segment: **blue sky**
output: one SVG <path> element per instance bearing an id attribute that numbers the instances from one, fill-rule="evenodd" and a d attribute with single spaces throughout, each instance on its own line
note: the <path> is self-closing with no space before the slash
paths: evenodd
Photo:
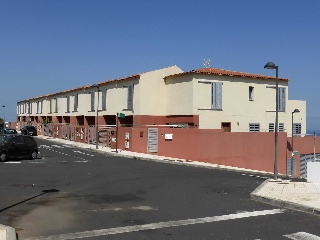
<path id="1" fill-rule="evenodd" d="M 90 0 L 0 0 L 0 81 L 1 85 L 0 104 L 7 107 L 1 109 L 0 116 L 6 115 L 6 120 L 16 121 L 16 105 L 18 101 L 38 96 L 142 72 L 175 65 L 186 71 L 203 67 L 203 59 L 211 59 L 211 67 L 275 76 L 275 71 L 263 69 L 266 62 L 272 61 L 279 66 L 279 77 L 289 78 L 289 99 L 307 100 L 307 130 L 320 129 L 320 96 L 319 92 L 320 46 L 320 1 L 276 0 L 263 1 L 251 0 L 227 0 L 223 1 L 205 0 L 192 1 L 170 0 L 155 1 L 145 0 L 134 1 Z"/>

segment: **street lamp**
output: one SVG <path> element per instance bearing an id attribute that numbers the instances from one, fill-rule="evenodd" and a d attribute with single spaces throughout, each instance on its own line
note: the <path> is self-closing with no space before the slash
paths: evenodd
<path id="1" fill-rule="evenodd" d="M 292 113 L 292 138 L 291 147 L 292 151 L 291 166 L 291 175 L 293 175 L 293 162 L 294 150 L 293 145 L 294 147 L 294 136 L 293 131 L 294 133 L 293 122 L 293 115 L 294 113 L 298 113 L 300 112 L 299 109 L 294 109 L 294 111 Z"/>
<path id="2" fill-rule="evenodd" d="M 99 86 L 96 84 L 94 84 L 90 87 L 97 88 L 97 99 L 96 114 L 95 124 L 96 130 L 96 149 L 98 149 L 99 142 L 99 138 L 98 123 L 98 114 L 99 98 Z"/>
<path id="3" fill-rule="evenodd" d="M 265 64 L 264 68 L 269 69 L 276 69 L 276 109 L 275 128 L 275 139 L 274 162 L 274 180 L 277 180 L 278 176 L 278 66 L 277 66 L 272 62 L 267 62 L 269 63 Z"/>
<path id="4" fill-rule="evenodd" d="M 6 127 L 6 123 L 5 119 L 6 115 L 6 106 L 4 105 L 1 106 L 4 108 L 4 120 L 3 118 L 4 123 L 4 127 Z"/>

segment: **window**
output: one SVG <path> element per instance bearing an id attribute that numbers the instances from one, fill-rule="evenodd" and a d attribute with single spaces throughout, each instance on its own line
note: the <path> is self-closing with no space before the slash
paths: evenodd
<path id="1" fill-rule="evenodd" d="M 275 130 L 275 124 L 273 123 L 269 123 L 269 132 L 274 132 Z"/>
<path id="2" fill-rule="evenodd" d="M 39 106 L 40 110 L 39 108 L 39 113 L 42 114 L 43 100 L 39 101 Z"/>
<path id="3" fill-rule="evenodd" d="M 58 113 L 58 98 L 55 98 L 55 113 Z"/>
<path id="4" fill-rule="evenodd" d="M 49 113 L 52 113 L 52 99 L 50 99 L 49 102 Z"/>
<path id="5" fill-rule="evenodd" d="M 284 127 L 284 123 L 279 123 L 278 126 L 278 132 L 283 132 L 285 130 Z M 269 132 L 274 132 L 275 130 L 275 124 L 273 123 L 269 123 Z"/>
<path id="6" fill-rule="evenodd" d="M 40 113 L 40 103 L 41 102 L 37 101 L 37 111 L 36 112 L 37 114 Z"/>
<path id="7" fill-rule="evenodd" d="M 32 104 L 30 101 L 28 104 L 28 113 L 31 114 L 32 114 Z"/>
<path id="8" fill-rule="evenodd" d="M 279 87 L 278 90 L 278 95 L 279 99 L 278 104 L 278 110 L 282 112 L 285 112 L 286 106 L 286 88 L 284 87 Z"/>
<path id="9" fill-rule="evenodd" d="M 78 110 L 78 95 L 80 94 L 75 94 L 74 97 L 74 110 L 72 111 L 77 112 Z"/>
<path id="10" fill-rule="evenodd" d="M 127 104 L 127 109 L 128 109 L 132 110 L 133 108 L 133 98 L 134 90 L 134 86 L 135 85 L 132 84 L 128 85 L 128 89 Z"/>
<path id="11" fill-rule="evenodd" d="M 106 109 L 106 99 L 107 89 L 103 89 L 105 90 L 102 90 L 102 111 L 105 111 Z"/>
<path id="12" fill-rule="evenodd" d="M 212 82 L 211 85 L 211 109 L 222 110 L 222 83 L 218 82 Z"/>
<path id="13" fill-rule="evenodd" d="M 90 95 L 91 93 L 91 110 L 89 111 L 94 111 L 95 99 L 95 92 L 91 92 Z"/>
<path id="14" fill-rule="evenodd" d="M 278 130 L 279 132 L 283 132 L 284 130 L 284 123 L 279 123 L 279 127 Z"/>
<path id="15" fill-rule="evenodd" d="M 254 87 L 250 86 L 249 87 L 249 100 L 252 101 L 254 100 L 254 94 L 253 96 L 254 92 Z"/>
<path id="16" fill-rule="evenodd" d="M 296 135 L 301 135 L 301 123 L 294 123 L 293 126 L 293 133 L 291 134 Z"/>
<path id="17" fill-rule="evenodd" d="M 260 124 L 258 123 L 249 123 L 249 132 L 260 132 Z"/>
<path id="18" fill-rule="evenodd" d="M 67 96 L 66 98 L 67 104 L 66 108 L 67 107 L 66 113 L 69 113 L 70 111 L 70 96 Z"/>

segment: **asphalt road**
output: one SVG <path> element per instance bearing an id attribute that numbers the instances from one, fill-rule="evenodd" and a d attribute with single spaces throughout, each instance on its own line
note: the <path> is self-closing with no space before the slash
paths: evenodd
<path id="1" fill-rule="evenodd" d="M 111 156 L 50 141 L 36 138 L 41 149 L 37 160 L 16 160 L 0 164 L 1 195 L 0 208 L 0 223 L 15 227 L 20 239 L 114 239 L 147 240 L 168 239 L 172 240 L 219 239 L 248 239 L 252 240 L 289 239 L 320 239 L 320 218 L 303 213 L 280 209 L 250 200 L 250 193 L 265 180 L 261 178 L 234 172 L 197 167 Z"/>

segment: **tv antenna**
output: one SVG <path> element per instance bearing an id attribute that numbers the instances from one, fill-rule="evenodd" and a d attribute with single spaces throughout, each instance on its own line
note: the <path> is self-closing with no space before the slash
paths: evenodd
<path id="1" fill-rule="evenodd" d="M 204 63 L 205 68 L 210 68 L 210 61 L 212 60 L 208 59 L 204 59 L 203 65 Z"/>

